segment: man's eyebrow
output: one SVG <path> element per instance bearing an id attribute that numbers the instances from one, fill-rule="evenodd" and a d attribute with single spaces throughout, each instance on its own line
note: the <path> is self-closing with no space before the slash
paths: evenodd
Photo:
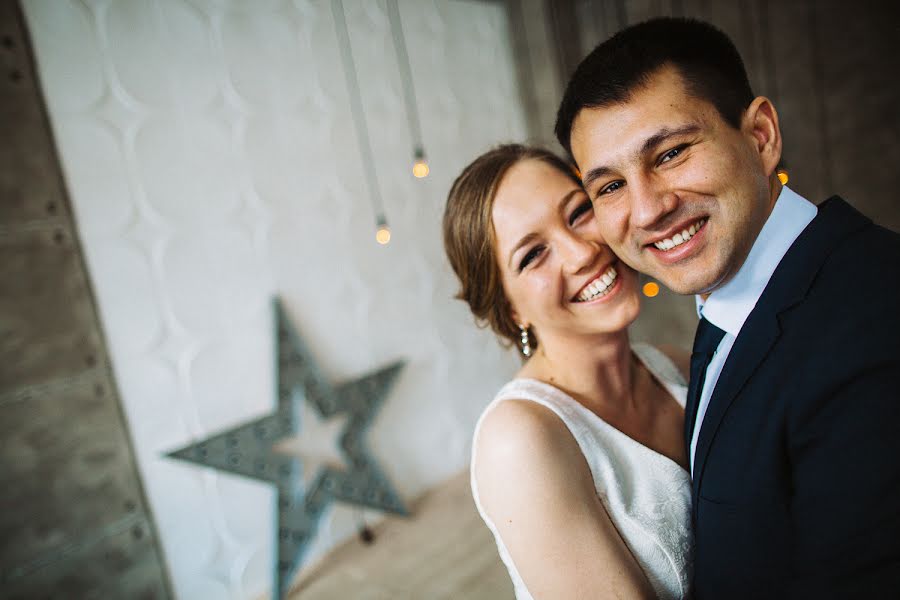
<path id="1" fill-rule="evenodd" d="M 536 232 L 531 232 L 522 237 L 510 251 L 508 261 L 508 266 L 511 270 L 514 268 L 512 264 L 515 253 L 522 247 L 530 243 L 538 236 Z M 558 204 L 559 210 L 562 210 L 569 202 L 573 197 L 579 194 L 584 194 L 584 190 L 580 186 L 567 193 L 559 199 Z"/>
<path id="2" fill-rule="evenodd" d="M 667 139 L 672 137 L 696 133 L 700 130 L 700 126 L 696 124 L 691 123 L 675 129 L 671 129 L 664 127 L 657 132 L 646 139 L 642 145 L 639 154 L 645 154 L 652 150 Z"/>
<path id="3" fill-rule="evenodd" d="M 636 155 L 638 156 L 646 154 L 654 149 L 668 139 L 672 137 L 696 133 L 700 131 L 700 125 L 692 123 L 673 129 L 664 127 L 645 139 Z M 607 166 L 599 166 L 588 171 L 582 178 L 582 184 L 585 189 L 596 180 L 611 173 L 613 169 Z"/>
<path id="4" fill-rule="evenodd" d="M 582 186 L 586 189 L 596 180 L 612 172 L 611 168 L 603 166 L 597 167 L 590 170 L 582 177 Z"/>

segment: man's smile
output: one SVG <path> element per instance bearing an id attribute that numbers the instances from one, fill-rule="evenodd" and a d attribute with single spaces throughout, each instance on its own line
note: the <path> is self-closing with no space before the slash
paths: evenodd
<path id="1" fill-rule="evenodd" d="M 690 256 L 700 249 L 706 237 L 709 216 L 706 216 L 684 223 L 664 234 L 656 237 L 642 247 L 659 261 L 665 264 L 673 264 Z"/>

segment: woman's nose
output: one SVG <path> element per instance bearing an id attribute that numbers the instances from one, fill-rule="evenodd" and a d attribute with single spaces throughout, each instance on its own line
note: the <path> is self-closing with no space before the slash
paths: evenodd
<path id="1" fill-rule="evenodd" d="M 596 264 L 598 255 L 601 251 L 602 245 L 595 241 L 590 240 L 573 233 L 571 233 L 565 240 L 563 251 L 566 270 L 570 273 L 578 273 L 584 269 L 592 267 Z"/>

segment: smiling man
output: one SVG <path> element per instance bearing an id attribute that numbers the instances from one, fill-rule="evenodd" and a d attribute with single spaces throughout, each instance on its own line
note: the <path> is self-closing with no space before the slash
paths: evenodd
<path id="1" fill-rule="evenodd" d="M 596 48 L 578 67 L 568 86 L 557 117 L 556 135 L 580 169 L 604 239 L 624 261 L 682 294 L 696 294 L 700 323 L 694 345 L 684 433 L 692 469 L 695 539 L 695 594 L 696 598 L 881 597 L 900 588 L 900 296 L 900 236 L 879 227 L 836 196 L 817 206 L 782 185 L 775 174 L 783 149 L 778 115 L 770 99 L 754 96 L 738 52 L 726 36 L 708 24 L 683 19 L 656 19 L 625 29 Z"/>

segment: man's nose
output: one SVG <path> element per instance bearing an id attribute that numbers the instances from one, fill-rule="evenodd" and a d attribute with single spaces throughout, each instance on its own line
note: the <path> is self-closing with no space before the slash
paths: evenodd
<path id="1" fill-rule="evenodd" d="M 632 195 L 631 222 L 633 226 L 643 229 L 651 229 L 658 223 L 677 208 L 678 202 L 677 195 L 661 181 L 652 178 L 630 184 L 632 189 Z"/>

